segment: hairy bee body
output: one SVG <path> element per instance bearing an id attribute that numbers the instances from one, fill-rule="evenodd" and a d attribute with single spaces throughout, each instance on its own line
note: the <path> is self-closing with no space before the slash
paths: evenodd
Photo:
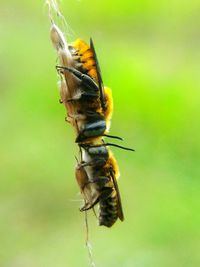
<path id="1" fill-rule="evenodd" d="M 64 86 L 67 93 L 61 96 L 61 102 L 63 102 L 68 112 L 67 120 L 76 128 L 77 135 L 76 142 L 83 142 L 92 137 L 102 136 L 109 131 L 111 118 L 113 109 L 113 103 L 111 90 L 108 88 L 103 86 L 93 43 L 91 39 L 90 46 L 80 39 L 78 39 L 70 45 L 66 44 L 64 37 L 59 29 L 56 25 L 53 25 L 51 31 L 51 38 L 55 48 L 57 49 L 60 62 L 61 65 L 59 69 L 65 79 L 65 87 L 63 83 L 60 90 L 62 92 L 62 87 Z"/>
<path id="2" fill-rule="evenodd" d="M 94 86 L 94 88 L 87 88 L 84 83 L 80 83 L 71 99 L 69 101 L 73 102 L 76 112 L 76 117 L 82 122 L 81 126 L 79 130 L 79 134 L 76 139 L 77 143 L 86 141 L 90 137 L 102 136 L 103 134 L 107 133 L 110 127 L 110 122 L 112 115 L 113 107 L 113 103 L 111 90 L 107 87 L 99 88 L 101 87 L 100 82 L 98 79 L 97 64 L 95 60 L 95 52 L 92 48 L 92 42 L 89 47 L 83 40 L 77 39 L 73 44 L 69 46 L 69 50 L 74 61 L 74 65 L 77 70 L 91 78 L 97 85 L 97 91 Z M 105 98 L 101 99 L 102 94 Z M 102 105 L 102 100 L 104 102 Z"/>
<path id="3" fill-rule="evenodd" d="M 72 53 L 72 57 L 74 54 L 77 61 L 77 58 L 76 58 L 78 54 L 78 57 L 79 67 L 81 71 L 82 72 L 87 74 L 98 83 L 97 64 L 95 57 L 95 51 L 90 48 L 94 45 L 91 43 L 89 47 L 85 42 L 80 39 L 77 39 L 72 45 L 72 47 L 76 50 Z M 113 104 L 112 93 L 111 89 L 107 87 L 103 87 L 105 97 L 104 102 L 105 100 L 105 107 L 103 111 L 102 110 L 102 114 L 105 118 L 105 120 L 110 120 L 112 116 L 113 108 Z M 100 111 L 102 108 L 102 104 L 99 108 Z"/>
<path id="4" fill-rule="evenodd" d="M 117 191 L 113 191 L 109 197 L 105 199 L 100 199 L 99 204 L 99 223 L 100 227 L 102 225 L 109 227 L 110 227 L 115 223 L 119 216 L 118 213 L 118 198 L 116 192 Z"/>
<path id="5" fill-rule="evenodd" d="M 98 79 L 96 67 L 96 63 L 94 58 L 94 54 L 90 46 L 82 40 L 80 39 L 78 39 L 72 43 L 69 47 L 69 49 L 72 55 L 77 63 L 77 65 L 82 73 L 86 73 L 91 77 L 97 82 L 98 82 Z"/>
<path id="6" fill-rule="evenodd" d="M 90 181 L 92 187 L 98 192 L 99 212 L 99 225 L 103 225 L 109 227 L 113 225 L 117 219 L 123 220 L 123 213 L 122 209 L 120 196 L 117 184 L 117 179 L 119 176 L 119 172 L 117 163 L 113 155 L 110 150 L 106 147 L 102 145 L 103 146 L 83 146 L 83 160 L 85 167 L 85 172 L 87 173 L 88 181 Z"/>

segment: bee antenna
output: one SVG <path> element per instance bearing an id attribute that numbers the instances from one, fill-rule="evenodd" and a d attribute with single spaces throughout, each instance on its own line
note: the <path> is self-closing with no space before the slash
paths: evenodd
<path id="1" fill-rule="evenodd" d="M 125 150 L 132 151 L 136 151 L 133 149 L 125 147 L 115 144 L 110 143 L 106 143 L 103 145 L 108 146 L 112 146 L 120 148 Z"/>
<path id="2" fill-rule="evenodd" d="M 105 137 L 116 139 L 123 141 L 124 139 L 118 136 L 108 135 L 109 134 L 104 134 Z"/>

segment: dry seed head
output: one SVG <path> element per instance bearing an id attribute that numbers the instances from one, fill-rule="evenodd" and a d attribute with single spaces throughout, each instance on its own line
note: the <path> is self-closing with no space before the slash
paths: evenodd
<path id="1" fill-rule="evenodd" d="M 61 66 L 66 67 L 73 67 L 74 65 L 74 61 L 69 50 L 68 51 L 68 47 L 67 49 L 59 49 L 58 54 L 59 59 L 60 63 Z"/>
<path id="2" fill-rule="evenodd" d="M 50 31 L 50 37 L 53 44 L 53 45 L 58 52 L 61 49 L 65 49 L 67 48 L 67 44 L 65 40 L 64 34 L 62 32 L 56 24 L 52 24 Z"/>
<path id="3" fill-rule="evenodd" d="M 62 16 L 62 15 L 60 11 L 56 0 L 50 0 L 48 1 L 47 1 L 51 7 L 51 9 L 52 7 L 55 12 L 56 12 L 57 16 L 63 17 Z"/>
<path id="4" fill-rule="evenodd" d="M 58 86 L 60 94 L 60 97 L 63 103 L 66 103 L 69 98 L 69 91 L 65 80 L 63 79 L 59 81 L 58 82 Z"/>

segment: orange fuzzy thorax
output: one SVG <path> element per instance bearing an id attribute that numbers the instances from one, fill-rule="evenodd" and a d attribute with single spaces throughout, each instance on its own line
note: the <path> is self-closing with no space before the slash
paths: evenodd
<path id="1" fill-rule="evenodd" d="M 83 68 L 86 69 L 88 74 L 97 81 L 97 77 L 96 64 L 94 59 L 92 50 L 91 50 L 89 45 L 82 40 L 81 39 L 77 39 L 76 41 L 72 43 L 72 46 L 76 49 L 77 53 L 80 58 L 80 62 L 83 64 Z"/>
<path id="2" fill-rule="evenodd" d="M 97 81 L 97 75 L 96 64 L 95 62 L 93 53 L 88 44 L 83 41 L 84 40 L 78 39 L 76 41 L 72 43 L 72 45 L 76 50 L 77 54 L 79 57 L 84 69 L 86 69 L 88 74 L 94 79 Z M 110 88 L 106 87 L 104 87 L 105 100 L 105 104 L 106 108 L 104 112 L 104 115 L 108 125 L 108 129 L 109 127 L 109 126 L 113 111 L 113 103 L 112 92 Z"/>

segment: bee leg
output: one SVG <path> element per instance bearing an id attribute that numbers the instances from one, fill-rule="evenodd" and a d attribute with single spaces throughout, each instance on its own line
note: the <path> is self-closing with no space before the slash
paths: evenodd
<path id="1" fill-rule="evenodd" d="M 86 115 L 82 114 L 69 114 L 68 112 L 67 116 L 68 114 L 68 117 L 74 120 L 74 119 L 77 120 L 85 120 L 86 119 Z"/>
<path id="2" fill-rule="evenodd" d="M 99 192 L 97 192 L 91 195 L 90 196 L 88 201 L 86 197 L 85 199 L 85 205 L 80 208 L 80 211 L 85 211 L 90 209 L 94 207 L 99 201 Z M 85 186 L 85 190 L 87 187 L 88 183 L 89 184 L 88 182 Z M 84 193 L 84 188 L 83 191 Z"/>
<path id="3" fill-rule="evenodd" d="M 98 185 L 100 189 L 104 188 L 106 183 L 108 183 L 110 179 L 107 177 L 103 176 L 99 176 L 99 177 L 94 179 L 91 181 L 88 182 L 90 183 L 94 183 Z"/>
<path id="4" fill-rule="evenodd" d="M 67 113 L 67 117 L 66 115 L 65 120 L 66 122 L 71 124 L 74 125 L 74 121 L 78 119 L 84 119 L 82 118 L 81 118 L 75 115 L 70 115 L 72 114 Z"/>
<path id="5" fill-rule="evenodd" d="M 83 73 L 79 71 L 74 68 L 65 67 L 63 66 L 59 66 L 57 65 L 56 67 L 57 71 L 63 74 L 64 74 L 64 71 L 66 71 L 70 72 L 84 84 L 87 88 L 95 91 L 99 91 L 98 85 L 95 82 L 89 75 L 83 74 Z"/>
<path id="6" fill-rule="evenodd" d="M 99 94 L 98 91 L 93 91 L 85 90 L 87 91 L 82 91 L 82 97 L 98 97 Z"/>
<path id="7" fill-rule="evenodd" d="M 63 104 L 63 103 L 62 99 L 59 99 L 59 103 L 62 104 Z"/>
<path id="8" fill-rule="evenodd" d="M 68 99 L 67 102 L 73 102 L 77 101 L 86 100 L 83 98 L 87 98 L 92 97 L 90 98 L 98 97 L 98 94 L 95 92 L 82 91 L 82 92 L 76 94 L 71 98 Z"/>
<path id="9" fill-rule="evenodd" d="M 80 208 L 80 211 L 84 211 L 88 210 L 92 208 L 98 203 L 100 199 L 102 200 L 106 199 L 112 194 L 113 190 L 112 188 L 108 187 L 104 187 L 105 183 L 110 179 L 107 177 L 103 177 L 95 179 L 92 181 L 88 182 L 85 186 L 85 187 L 90 183 L 96 183 L 101 185 L 101 190 L 100 194 L 99 194 L 93 199 L 92 203 L 88 202 L 86 202 L 84 206 Z"/>
<path id="10" fill-rule="evenodd" d="M 65 121 L 68 123 L 72 123 L 72 119 L 69 119 L 71 118 L 67 116 L 66 118 L 65 116 Z"/>
<path id="11" fill-rule="evenodd" d="M 90 209 L 94 207 L 99 201 L 99 194 L 94 200 L 92 203 L 87 202 L 84 206 L 80 208 L 80 211 L 85 211 Z"/>
<path id="12" fill-rule="evenodd" d="M 89 199 L 93 201 L 88 201 L 85 199 L 86 202 L 84 206 L 82 207 L 81 207 L 80 211 L 84 211 L 88 210 L 92 208 L 100 201 L 102 201 L 108 199 L 111 195 L 113 191 L 113 188 L 111 187 L 105 186 L 105 185 L 108 181 L 109 180 L 108 177 L 98 177 L 92 181 L 88 182 L 86 186 L 85 184 L 85 189 L 86 189 L 88 184 L 93 183 L 97 184 L 99 185 L 99 189 L 95 189 L 97 190 L 97 194 L 95 194 L 92 196 L 92 200 L 91 198 Z M 83 191 L 84 193 L 84 188 Z"/>
<path id="13" fill-rule="evenodd" d="M 121 137 L 107 134 L 102 135 L 109 138 L 117 139 L 122 141 L 125 140 Z"/>
<path id="14" fill-rule="evenodd" d="M 79 167 L 80 165 L 79 169 L 80 167 L 93 166 L 97 166 L 95 167 L 103 166 L 106 162 L 106 160 L 104 159 L 98 158 L 100 159 L 96 159 L 89 161 L 91 162 L 85 162 L 79 163 Z"/>

